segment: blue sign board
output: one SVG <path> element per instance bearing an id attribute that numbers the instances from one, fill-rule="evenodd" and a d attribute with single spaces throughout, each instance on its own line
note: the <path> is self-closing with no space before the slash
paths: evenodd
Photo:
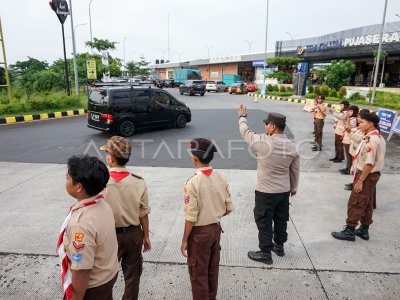
<path id="1" fill-rule="evenodd" d="M 394 124 L 396 114 L 392 111 L 383 109 L 379 109 L 378 114 L 380 120 L 379 125 L 380 130 L 381 132 L 390 133 L 392 128 Z"/>
<path id="2" fill-rule="evenodd" d="M 253 61 L 252 63 L 253 67 L 264 67 L 264 63 L 265 64 L 264 60 L 256 60 L 258 61 Z"/>

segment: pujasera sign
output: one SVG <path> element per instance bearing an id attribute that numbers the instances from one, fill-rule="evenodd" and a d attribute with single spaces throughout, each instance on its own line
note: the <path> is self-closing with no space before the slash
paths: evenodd
<path id="1" fill-rule="evenodd" d="M 318 44 L 312 45 L 305 45 L 307 46 L 302 45 L 298 47 L 297 51 L 299 55 L 305 52 L 315 52 L 326 51 L 331 49 L 335 49 L 349 47 L 379 44 L 380 34 L 375 34 L 373 35 L 367 35 L 334 40 Z M 388 33 L 383 34 L 382 42 L 388 44 L 393 43 L 400 43 L 400 32 L 394 32 Z"/>

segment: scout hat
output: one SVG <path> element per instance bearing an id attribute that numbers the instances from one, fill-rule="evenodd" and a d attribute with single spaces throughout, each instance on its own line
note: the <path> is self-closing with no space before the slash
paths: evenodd
<path id="1" fill-rule="evenodd" d="M 203 138 L 194 138 L 189 143 L 191 151 L 213 152 L 217 152 L 217 149 L 213 143 L 209 139 Z"/>
<path id="2" fill-rule="evenodd" d="M 279 113 L 276 113 L 272 112 L 268 114 L 267 119 L 264 119 L 263 121 L 265 124 L 272 123 L 276 125 L 277 126 L 281 127 L 285 127 L 286 123 L 286 116 Z"/>
<path id="3" fill-rule="evenodd" d="M 131 154 L 132 147 L 128 140 L 122 137 L 118 136 L 113 136 L 108 140 L 107 145 L 100 146 L 100 150 L 105 151 L 109 154 L 115 157 L 120 158 L 129 159 L 129 158 Z"/>

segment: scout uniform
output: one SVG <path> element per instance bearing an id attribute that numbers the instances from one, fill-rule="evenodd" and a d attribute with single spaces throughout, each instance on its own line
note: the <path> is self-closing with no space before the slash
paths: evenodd
<path id="1" fill-rule="evenodd" d="M 192 177 L 188 179 L 184 187 L 184 210 L 185 220 L 193 223 L 193 228 L 189 236 L 187 250 L 188 256 L 187 261 L 192 288 L 192 294 L 194 300 L 216 299 L 218 285 L 218 281 L 220 254 L 220 235 L 222 230 L 219 222 L 221 218 L 234 210 L 233 205 L 226 180 L 224 176 L 210 166 L 198 169 Z M 205 139 L 197 139 L 201 141 L 197 145 L 197 150 L 206 151 L 211 142 L 204 142 Z"/>
<path id="2" fill-rule="evenodd" d="M 289 219 L 289 193 L 296 193 L 298 187 L 300 168 L 300 157 L 297 151 L 294 141 L 288 139 L 284 133 L 271 135 L 263 134 L 257 134 L 249 128 L 246 117 L 242 115 L 239 119 L 239 129 L 242 137 L 257 153 L 257 181 L 255 195 L 255 200 L 254 217 L 259 233 L 259 247 L 261 251 L 256 252 L 250 251 L 247 255 L 252 259 L 272 264 L 271 252 L 277 245 L 280 250 L 278 256 L 284 256 L 283 244 L 287 241 L 287 222 Z M 267 125 L 271 123 L 285 126 L 286 122 L 286 116 L 276 113 L 269 113 L 267 119 L 263 121 Z"/>
<path id="3" fill-rule="evenodd" d="M 317 145 L 317 149 L 315 150 L 321 150 L 322 146 L 322 138 L 323 134 L 324 120 L 326 117 L 326 107 L 322 102 L 321 104 L 317 104 L 315 110 L 315 125 L 314 129 L 315 133 L 315 141 Z M 317 108 L 320 107 L 321 111 Z"/>
<path id="4" fill-rule="evenodd" d="M 373 223 L 372 217 L 373 213 L 373 204 L 376 185 L 380 177 L 380 173 L 384 165 L 384 159 L 386 148 L 386 142 L 380 134 L 378 130 L 374 130 L 365 135 L 359 146 L 354 159 L 353 166 L 355 173 L 353 183 L 354 184 L 358 181 L 366 164 L 374 166 L 363 182 L 362 192 L 356 193 L 353 190 L 348 201 L 346 227 L 342 232 L 332 232 L 332 236 L 337 239 L 355 241 L 355 234 L 365 240 L 369 239 L 368 231 L 369 225 Z M 356 231 L 354 229 L 361 220 L 361 226 Z"/>
<path id="5" fill-rule="evenodd" d="M 344 126 L 341 137 L 342 137 L 342 142 L 344 147 L 344 151 L 346 156 L 346 168 L 341 170 L 341 173 L 346 175 L 350 174 L 350 170 L 352 165 L 353 159 L 353 158 L 350 152 L 350 147 L 351 139 L 350 134 L 347 130 L 348 128 L 353 129 L 357 127 L 357 121 L 356 117 L 350 117 Z"/>
<path id="6" fill-rule="evenodd" d="M 347 108 L 348 105 L 349 107 L 349 102 L 347 101 L 343 101 L 339 103 L 346 106 L 346 108 L 339 113 L 333 112 L 333 115 L 336 120 L 334 124 L 335 142 L 335 157 L 330 160 L 336 162 L 340 162 L 345 159 L 344 158 L 344 150 L 342 140 L 342 133 L 344 129 L 347 118 L 346 114 Z"/>
<path id="7" fill-rule="evenodd" d="M 384 165 L 384 159 L 386 148 L 386 143 L 384 139 L 377 130 L 375 130 L 365 135 L 354 158 L 354 168 L 355 174 L 353 184 L 359 179 L 365 164 L 369 164 L 373 166 L 373 168 L 364 181 L 362 191 L 359 193 L 352 192 L 348 204 L 348 217 L 346 221 L 347 225 L 353 227 L 357 226 L 360 220 L 362 225 L 369 225 L 373 222 L 372 218 L 373 212 L 374 193 L 376 190 L 376 185 L 380 177 L 380 173 Z"/>
<path id="8" fill-rule="evenodd" d="M 107 203 L 109 204 L 113 212 L 115 221 L 115 231 L 117 235 L 118 245 L 118 259 L 121 263 L 125 282 L 125 291 L 122 299 L 138 299 L 140 280 L 143 264 L 142 252 L 143 242 L 143 231 L 140 225 L 140 219 L 144 217 L 150 213 L 150 208 L 148 204 L 148 197 L 147 186 L 143 178 L 135 174 L 130 173 L 124 166 L 120 168 L 110 168 L 109 172 L 110 178 L 103 192 Z M 110 154 L 116 157 L 130 156 L 131 152 L 131 146 L 128 141 L 120 137 L 115 136 L 109 140 L 107 145 L 100 148 L 105 150 Z"/>
<path id="9" fill-rule="evenodd" d="M 71 270 L 91 270 L 88 286 L 84 299 L 112 299 L 112 289 L 117 277 L 118 267 L 117 252 L 118 246 L 114 226 L 114 219 L 113 214 L 110 208 L 104 200 L 102 194 L 88 199 L 80 201 L 72 207 L 69 214 L 62 227 L 57 250 L 62 260 L 62 276 L 65 293 L 65 299 L 71 299 L 72 295 L 72 275 Z"/>

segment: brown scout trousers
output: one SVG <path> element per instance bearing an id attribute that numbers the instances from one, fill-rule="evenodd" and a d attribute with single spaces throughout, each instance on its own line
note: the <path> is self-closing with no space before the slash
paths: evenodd
<path id="1" fill-rule="evenodd" d="M 342 140 L 340 135 L 335 134 L 335 157 L 337 157 L 339 159 L 344 160 L 344 152 Z"/>
<path id="2" fill-rule="evenodd" d="M 315 134 L 315 141 L 318 146 L 318 147 L 322 147 L 322 141 L 323 131 L 324 123 L 324 119 L 317 119 L 316 117 L 315 122 L 315 127 L 314 125 Z"/>
<path id="3" fill-rule="evenodd" d="M 124 228 L 125 232 L 119 232 L 117 228 L 118 252 L 118 259 L 121 263 L 122 268 L 124 276 L 125 286 L 124 294 L 122 298 L 124 300 L 137 300 L 139 292 L 140 277 L 142 273 L 143 257 L 142 259 L 143 232 L 140 225 L 136 226 L 131 226 Z"/>
<path id="4" fill-rule="evenodd" d="M 117 273 L 114 278 L 110 281 L 100 286 L 92 288 L 86 290 L 83 300 L 113 300 L 113 295 L 112 290 L 113 292 L 113 287 L 117 279 L 118 273 Z"/>
<path id="5" fill-rule="evenodd" d="M 363 187 L 361 192 L 359 193 L 352 192 L 348 201 L 347 218 L 346 222 L 348 226 L 352 227 L 356 227 L 360 220 L 362 225 L 369 225 L 373 223 L 372 217 L 373 213 L 373 206 L 376 189 L 376 185 L 380 177 L 380 172 L 375 172 L 368 175 L 363 183 Z M 357 171 L 355 179 L 357 181 L 361 174 L 361 171 Z"/>
<path id="6" fill-rule="evenodd" d="M 204 226 L 194 226 L 189 236 L 188 243 L 188 256 L 187 260 L 191 283 L 193 300 L 215 300 L 217 295 L 218 285 L 219 266 L 220 256 L 220 244 L 221 226 L 216 223 Z"/>
<path id="7" fill-rule="evenodd" d="M 350 144 L 343 144 L 344 148 L 344 150 L 346 157 L 346 167 L 350 172 L 352 164 L 353 160 L 353 158 L 349 151 L 350 149 Z"/>

